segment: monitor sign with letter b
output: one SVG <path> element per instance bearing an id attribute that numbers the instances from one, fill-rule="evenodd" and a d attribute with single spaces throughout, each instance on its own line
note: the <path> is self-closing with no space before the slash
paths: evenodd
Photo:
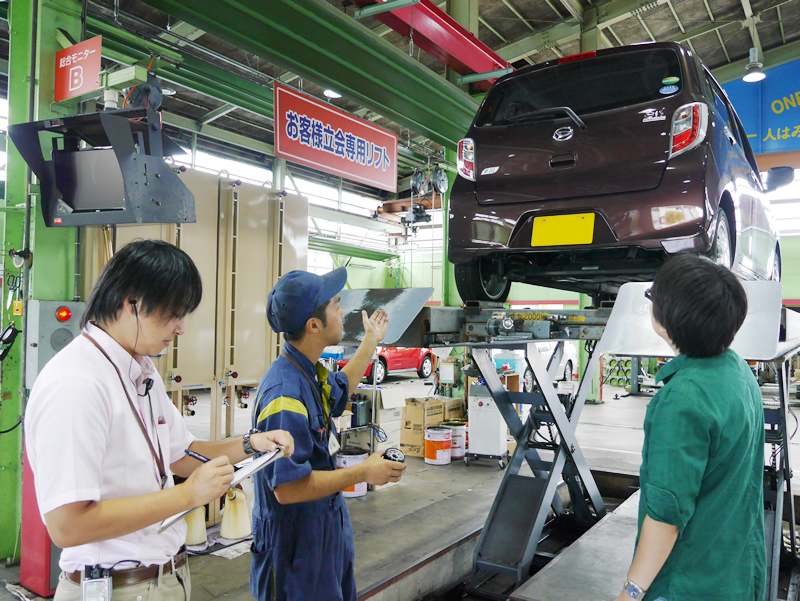
<path id="1" fill-rule="evenodd" d="M 93 38 L 61 50 L 56 53 L 54 101 L 58 102 L 97 90 L 100 86 L 99 76 L 101 68 L 102 35 Z"/>

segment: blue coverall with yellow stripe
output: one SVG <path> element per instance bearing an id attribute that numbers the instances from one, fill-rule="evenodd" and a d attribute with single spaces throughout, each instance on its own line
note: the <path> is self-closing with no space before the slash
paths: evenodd
<path id="1" fill-rule="evenodd" d="M 353 534 L 348 509 L 340 492 L 316 501 L 283 505 L 278 502 L 273 491 L 279 485 L 306 477 L 314 470 L 333 470 L 336 466 L 328 451 L 328 442 L 333 426 L 328 415 L 338 416 L 344 411 L 348 396 L 348 380 L 344 373 L 330 373 L 320 364 L 314 364 L 287 342 L 283 349 L 318 385 L 323 405 L 320 409 L 309 382 L 287 358 L 282 355 L 273 363 L 260 382 L 253 417 L 255 427 L 262 431 L 284 429 L 294 436 L 295 449 L 291 458 L 282 458 L 254 475 L 255 499 L 250 590 L 257 601 L 281 600 L 356 601 Z"/>

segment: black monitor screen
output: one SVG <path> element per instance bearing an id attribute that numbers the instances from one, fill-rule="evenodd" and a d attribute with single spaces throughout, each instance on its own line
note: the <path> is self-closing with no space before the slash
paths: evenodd
<path id="1" fill-rule="evenodd" d="M 54 151 L 53 155 L 56 177 L 56 185 L 63 197 L 64 202 L 77 212 L 125 210 L 125 192 L 123 179 L 118 160 L 112 149 L 92 149 L 74 152 L 66 151 Z"/>

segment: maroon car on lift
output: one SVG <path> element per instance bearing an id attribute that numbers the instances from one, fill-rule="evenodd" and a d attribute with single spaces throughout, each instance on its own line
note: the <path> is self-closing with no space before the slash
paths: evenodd
<path id="1" fill-rule="evenodd" d="M 373 362 L 368 367 L 364 376 L 370 383 L 381 384 L 389 373 L 416 371 L 418 376 L 423 379 L 429 378 L 433 372 L 433 355 L 430 348 L 382 347 L 378 347 L 376 350 L 377 360 L 373 371 Z M 345 358 L 337 361 L 339 370 L 349 362 Z"/>
<path id="2" fill-rule="evenodd" d="M 458 145 L 458 172 L 450 199 L 448 253 L 454 265 L 458 290 L 464 300 L 505 301 L 512 282 L 522 282 L 589 294 L 597 298 L 612 297 L 624 282 L 651 280 L 667 255 L 684 251 L 707 255 L 728 266 L 742 279 L 780 279 L 780 240 L 764 193 L 794 180 L 791 167 L 771 168 L 763 184 L 747 136 L 724 91 L 698 57 L 678 43 L 656 43 L 600 50 L 524 68 L 497 80 L 486 96 L 467 135 Z"/>

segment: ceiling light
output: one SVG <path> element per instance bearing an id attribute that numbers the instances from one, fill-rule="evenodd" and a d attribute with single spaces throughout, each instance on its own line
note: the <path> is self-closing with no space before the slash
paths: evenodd
<path id="1" fill-rule="evenodd" d="M 759 60 L 759 53 L 757 47 L 751 47 L 749 57 L 750 62 L 746 66 L 746 73 L 743 78 L 743 81 L 751 83 L 760 81 L 764 79 L 765 75 L 762 71 L 763 64 Z"/>
<path id="2" fill-rule="evenodd" d="M 329 89 L 325 89 L 323 93 L 327 98 L 334 99 L 338 99 L 342 97 L 342 95 L 332 90 Z"/>

